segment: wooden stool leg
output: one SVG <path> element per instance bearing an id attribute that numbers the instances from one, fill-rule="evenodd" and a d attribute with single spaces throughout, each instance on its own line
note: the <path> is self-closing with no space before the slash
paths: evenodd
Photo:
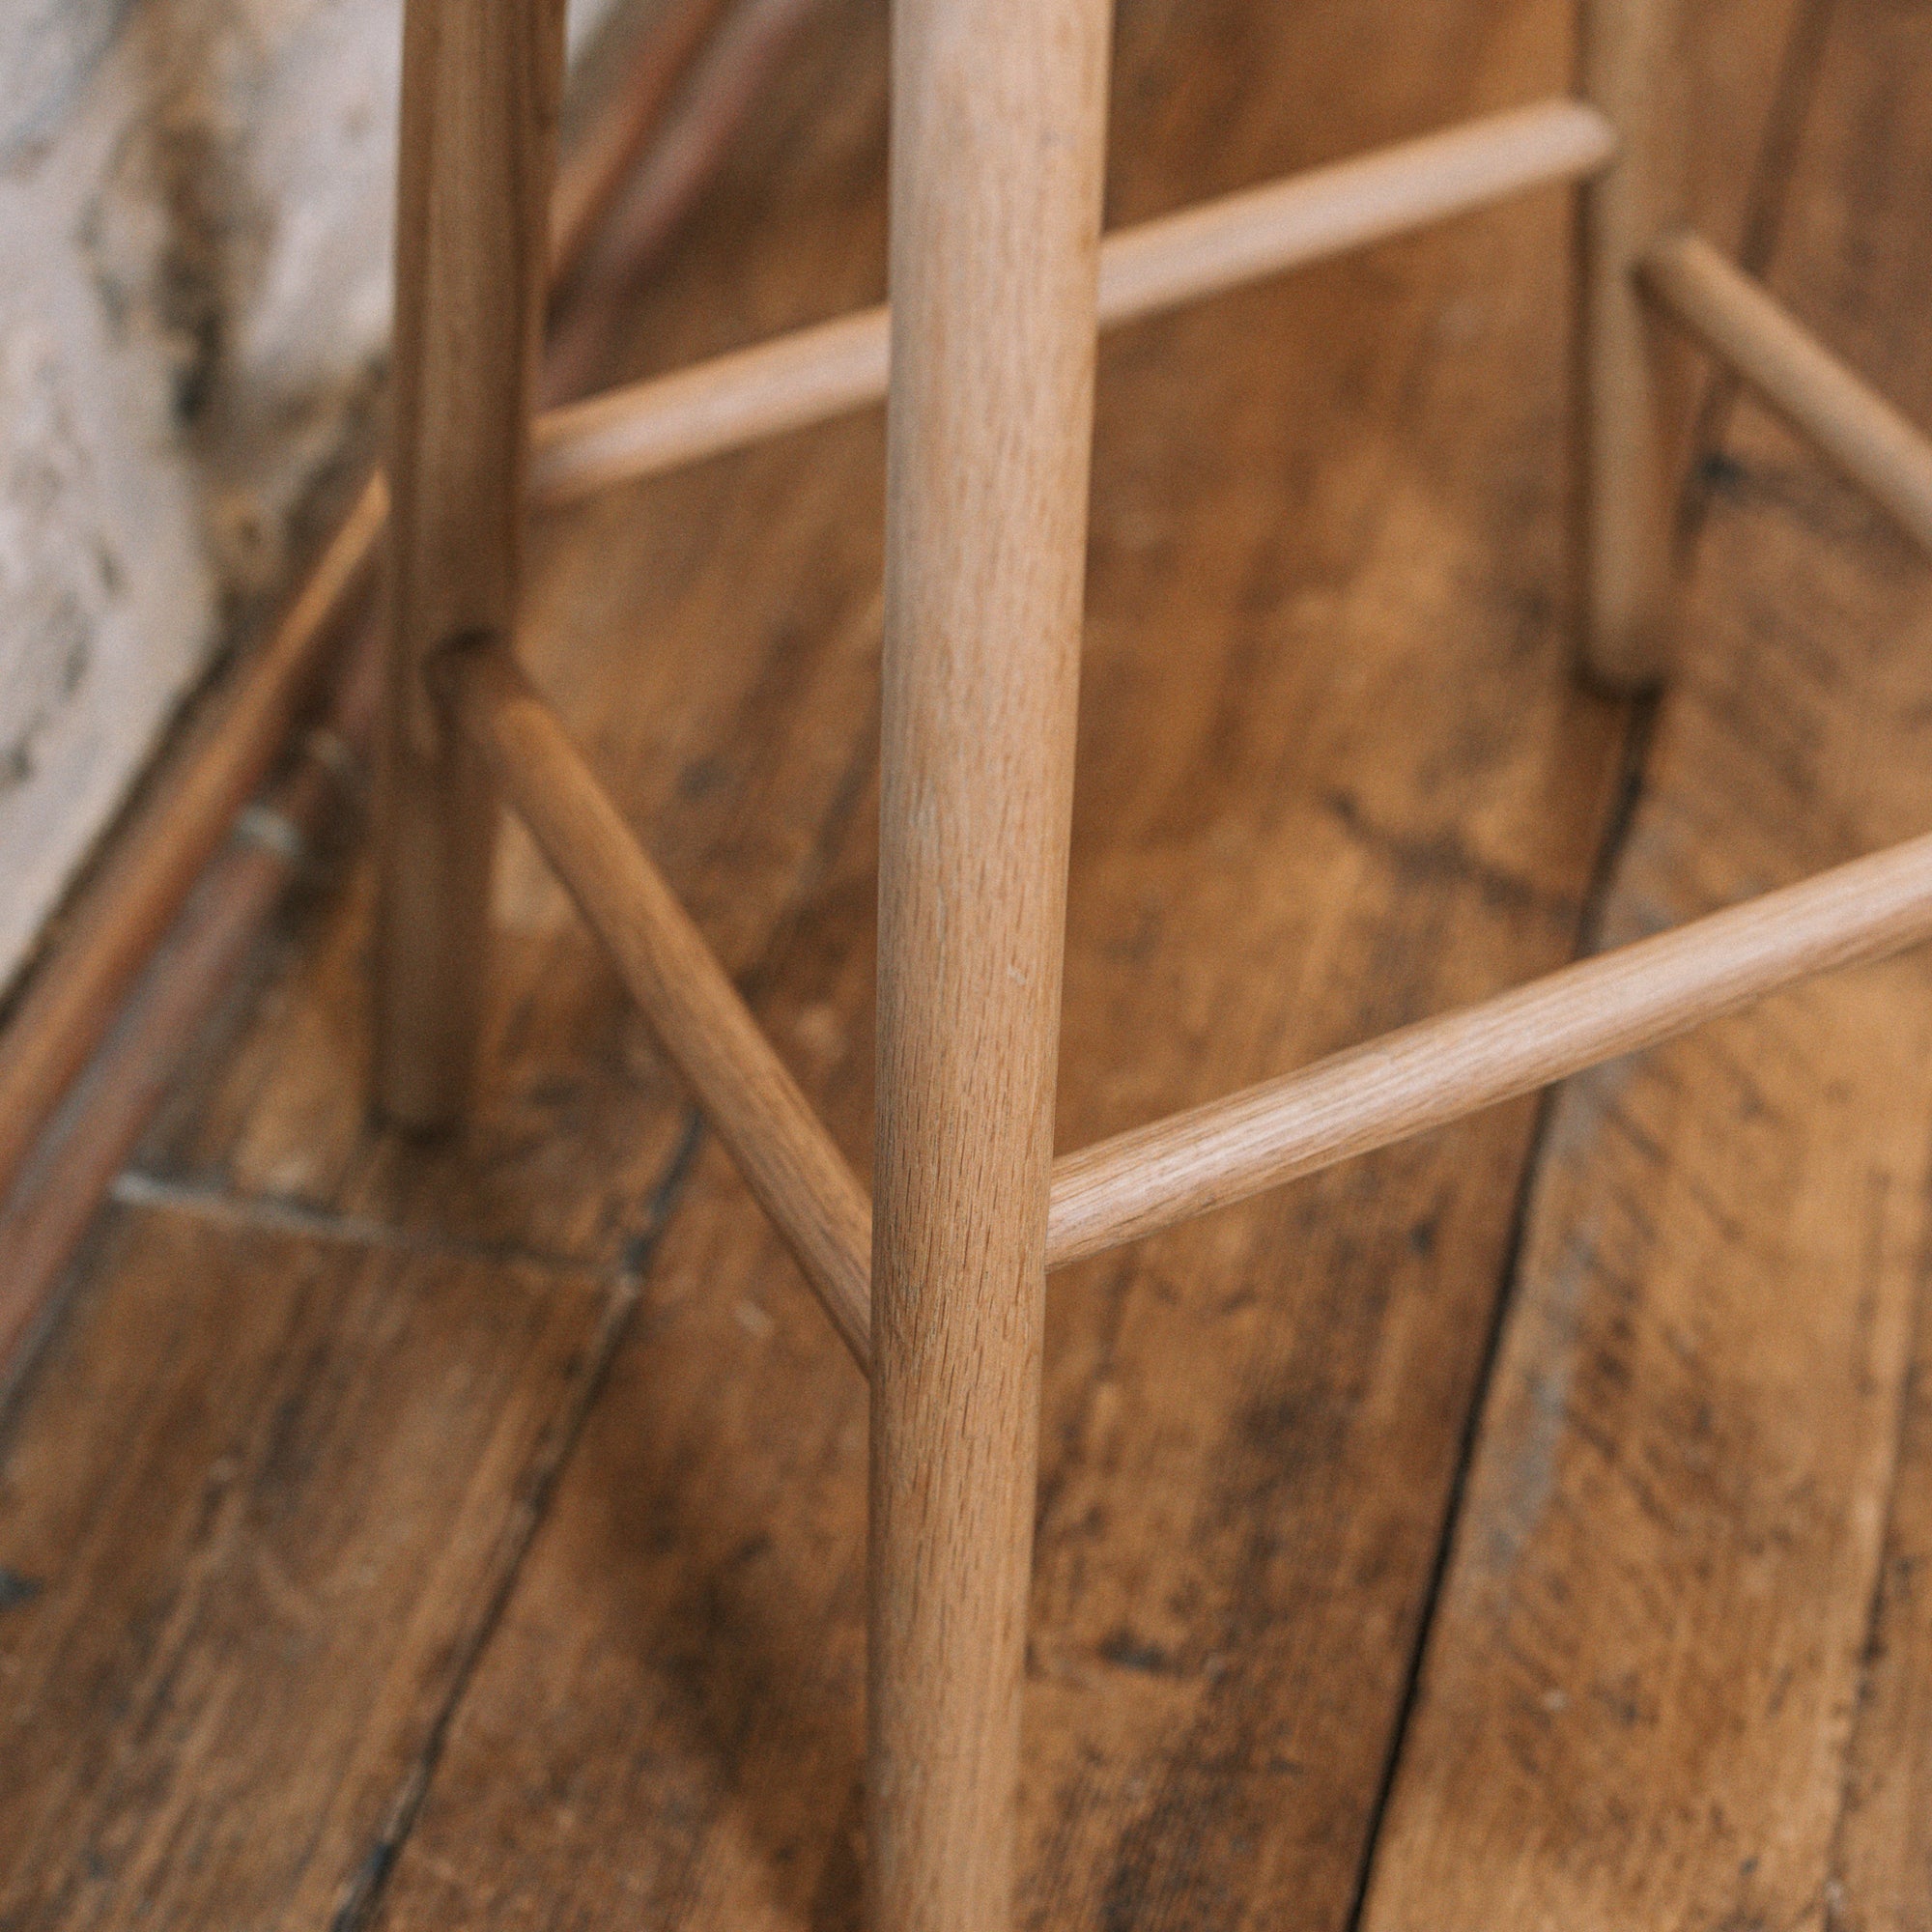
<path id="1" fill-rule="evenodd" d="M 1618 130 L 1617 160 L 1580 190 L 1577 287 L 1577 490 L 1580 662 L 1587 674 L 1614 688 L 1642 688 L 1665 676 L 1671 657 L 1670 495 L 1659 380 L 1650 329 L 1634 271 L 1642 251 L 1658 235 L 1667 202 L 1662 135 L 1676 14 L 1674 0 L 1578 0 L 1580 89 Z"/>
<path id="2" fill-rule="evenodd" d="M 377 940 L 377 1101 L 397 1122 L 425 1131 L 448 1125 L 463 1106 L 474 1055 L 495 815 L 494 798 L 478 753 L 441 726 L 422 673 L 426 658 L 451 639 L 478 631 L 506 632 L 514 621 L 526 469 L 547 254 L 547 217 L 562 62 L 564 0 L 407 0 L 399 174 L 388 605 L 390 642 L 380 829 L 381 887 Z"/>
<path id="3" fill-rule="evenodd" d="M 1036 1486 L 1044 1258 L 1085 550 L 1110 0 L 895 0 L 893 64 L 891 267 L 893 312 L 882 785 L 879 1064 L 871 1508 L 868 1892 L 873 1932 L 997 1932 L 1011 1921 L 1022 1672 Z"/>

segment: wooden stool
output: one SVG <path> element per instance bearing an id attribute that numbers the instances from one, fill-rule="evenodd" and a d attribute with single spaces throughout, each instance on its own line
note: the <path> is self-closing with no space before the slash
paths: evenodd
<path id="1" fill-rule="evenodd" d="M 1582 659 L 1601 678 L 1642 683 L 1665 668 L 1668 493 L 1644 308 L 1652 301 L 1719 354 L 1926 544 L 1932 544 L 1932 447 L 1700 240 L 1660 224 L 1648 128 L 1668 49 L 1664 0 L 1583 0 L 1583 99 L 1548 100 L 1098 239 L 1111 0 L 895 0 L 891 303 L 530 420 L 552 139 L 561 63 L 562 0 L 408 0 L 400 185 L 388 689 L 378 979 L 379 1102 L 399 1122 L 434 1130 L 458 1117 L 471 1072 L 497 787 L 556 868 L 872 1384 L 868 1890 L 878 1932 L 987 1932 L 1009 1923 L 1045 1271 L 1631 1051 L 1816 970 L 1876 957 L 1932 934 L 1932 838 L 1914 841 L 1056 1161 L 1051 1149 L 1096 329 L 1550 183 L 1580 181 L 1578 490 Z M 698 934 L 512 657 L 523 510 L 828 416 L 889 395 L 876 1211 Z"/>

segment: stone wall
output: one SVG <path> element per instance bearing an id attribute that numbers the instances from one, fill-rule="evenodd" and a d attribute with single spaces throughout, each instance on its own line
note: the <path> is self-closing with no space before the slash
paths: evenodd
<path id="1" fill-rule="evenodd" d="M 0 0 L 0 987 L 9 980 L 180 702 L 246 609 L 281 580 L 290 518 L 369 405 L 386 330 L 401 0 Z M 572 36 L 579 44 L 613 0 L 573 4 Z"/>

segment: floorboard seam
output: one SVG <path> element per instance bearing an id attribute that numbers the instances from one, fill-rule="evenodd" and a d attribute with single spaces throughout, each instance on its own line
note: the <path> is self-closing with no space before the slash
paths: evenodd
<path id="1" fill-rule="evenodd" d="M 445 1695 L 403 1778 L 377 1838 L 346 1883 L 344 1892 L 329 1920 L 329 1932 L 360 1932 L 371 1923 L 388 1880 L 421 1812 L 453 1724 L 478 1666 L 501 1620 L 550 1504 L 636 1314 L 644 1276 L 657 1246 L 667 1232 L 705 1137 L 702 1117 L 692 1107 L 676 1146 L 646 1201 L 642 1226 L 628 1247 L 584 1365 L 547 1455 L 534 1463 L 506 1531 L 503 1563 L 490 1589 L 484 1608 L 455 1662 Z"/>
<path id="2" fill-rule="evenodd" d="M 446 1693 L 400 1784 L 375 1840 L 350 1873 L 329 1921 L 329 1932 L 364 1932 L 377 1915 L 386 1885 L 425 1803 L 454 1721 L 515 1589 L 522 1567 L 635 1314 L 651 1260 L 669 1223 L 706 1135 L 701 1115 L 693 1107 L 612 1276 L 610 1301 L 549 1455 L 534 1467 L 507 1532 L 502 1569 L 491 1585 L 485 1607 L 456 1662 Z M 129 1169 L 117 1178 L 109 1196 L 119 1205 L 194 1215 L 234 1225 L 418 1255 L 445 1255 L 580 1272 L 596 1264 L 578 1258 L 401 1229 L 387 1223 L 283 1199 L 237 1194 L 217 1186 L 174 1180 Z M 740 982 L 752 1001 L 795 934 L 812 894 L 824 878 L 875 767 L 874 732 L 866 734 L 842 776 L 795 889 L 780 913 L 770 939 Z"/>
<path id="3" fill-rule="evenodd" d="M 1375 1860 L 1407 1736 L 1419 1699 L 1422 1672 L 1430 1636 L 1454 1552 L 1469 1475 L 1507 1320 L 1516 1298 L 1520 1261 L 1551 1116 L 1559 1089 L 1542 1094 L 1519 1178 L 1500 1278 L 1456 1456 L 1454 1470 L 1380 1776 L 1369 1812 L 1355 1883 L 1345 1923 L 1348 1932 L 1360 1932 L 1369 1898 Z"/>
<path id="4" fill-rule="evenodd" d="M 1521 1163 L 1495 1294 L 1464 1418 L 1440 1527 L 1380 1776 L 1369 1812 L 1355 1882 L 1345 1922 L 1348 1932 L 1360 1932 L 1371 1890 L 1374 1863 L 1410 1725 L 1417 1707 L 1429 1639 L 1453 1559 L 1468 1483 L 1504 1333 L 1520 1286 L 1520 1264 L 1544 1155 L 1561 1085 L 1543 1092 Z M 1654 695 L 1632 699 L 1625 729 L 1616 788 L 1579 908 L 1574 955 L 1584 956 L 1597 949 L 1613 883 L 1641 800 L 1658 708 Z"/>
<path id="5" fill-rule="evenodd" d="M 341 1901 L 330 1918 L 328 1932 L 366 1932 L 434 1781 L 435 1772 L 469 1685 L 506 1608 L 530 1547 L 631 1322 L 652 1258 L 667 1230 L 705 1138 L 703 1117 L 695 1107 L 689 1111 L 681 1138 L 646 1203 L 639 1231 L 626 1246 L 613 1297 L 552 1458 L 536 1471 L 510 1536 L 510 1551 L 482 1616 L 454 1669 L 449 1690 L 397 1793 L 385 1824 L 347 1883 Z M 740 981 L 750 1004 L 794 935 L 813 892 L 823 879 L 875 766 L 876 732 L 862 734 L 860 750 L 843 774 L 809 857 L 763 950 Z M 145 1182 L 124 1175 L 133 1192 L 152 1186 L 170 1206 L 206 1207 L 207 1199 L 176 1183 Z M 393 1240 L 403 1232 L 370 1224 L 377 1234 Z M 215 1203 L 234 1207 L 236 1198 L 214 1195 Z M 349 1217 L 333 1217 L 337 1227 L 349 1226 Z M 268 1204 L 246 1204 L 261 1212 Z"/>

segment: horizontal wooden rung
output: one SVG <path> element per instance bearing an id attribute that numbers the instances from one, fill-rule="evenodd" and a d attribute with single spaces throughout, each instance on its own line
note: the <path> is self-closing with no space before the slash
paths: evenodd
<path id="1" fill-rule="evenodd" d="M 1606 1060 L 1654 1044 L 1807 975 L 1883 956 L 1932 937 L 1932 835 L 1568 968 L 1451 1015 L 1409 1026 L 1285 1077 L 1064 1156 L 1054 1165 L 1048 1242 L 1049 1265 L 1065 1264 L 1524 1094 Z"/>
<path id="2" fill-rule="evenodd" d="M 867 1196 L 689 917 L 638 843 L 548 704 L 499 644 L 478 643 L 444 652 L 436 672 L 463 728 L 487 755 L 507 798 L 609 951 L 630 991 L 799 1264 L 862 1370 L 869 1366 L 870 1207 Z"/>
<path id="3" fill-rule="evenodd" d="M 1053 1165 L 1046 1260 L 1055 1268 L 1532 1091 L 1606 1060 L 1655 1044 L 1808 975 L 1884 956 L 1932 937 L 1932 835 L 1555 973 L 1459 1012 L 1406 1027 L 1296 1072 L 1059 1158 Z M 869 1366 L 870 1202 L 714 956 L 605 794 L 550 708 L 500 646 L 477 645 L 445 653 L 438 671 L 463 727 L 486 753 L 509 800 L 611 952 L 630 990 L 793 1253 L 862 1369 Z"/>
<path id="4" fill-rule="evenodd" d="M 1103 327 L 1130 321 L 1472 211 L 1539 185 L 1577 179 L 1602 169 L 1615 150 L 1612 128 L 1592 106 L 1560 98 L 1492 116 L 1237 193 L 1107 236 L 1101 249 L 1098 311 Z M 881 305 L 550 412 L 537 422 L 532 487 L 540 501 L 558 502 L 826 419 L 883 398 L 888 383 L 890 319 Z"/>
<path id="5" fill-rule="evenodd" d="M 1666 235 L 1648 249 L 1640 265 L 1640 282 L 1667 312 L 1735 370 L 1750 386 L 1874 498 L 1922 547 L 1932 552 L 1932 441 L 1834 356 L 1758 284 L 1699 237 L 1688 231 Z"/>

